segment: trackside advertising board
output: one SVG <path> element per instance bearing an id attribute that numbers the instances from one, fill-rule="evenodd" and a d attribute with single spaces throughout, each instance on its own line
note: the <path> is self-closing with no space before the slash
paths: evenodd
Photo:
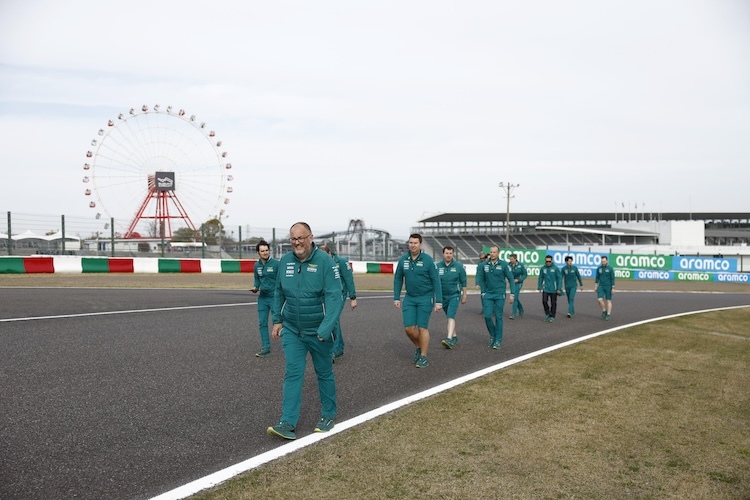
<path id="1" fill-rule="evenodd" d="M 613 254 L 589 252 L 571 252 L 556 250 L 534 250 L 501 248 L 500 258 L 507 261 L 510 254 L 515 252 L 519 261 L 525 263 L 529 276 L 538 276 L 546 255 L 551 255 L 556 266 L 564 267 L 566 255 L 573 257 L 573 264 L 577 266 L 582 277 L 595 278 L 596 269 L 601 265 L 601 257 L 607 257 L 609 265 L 615 269 L 616 279 L 670 281 L 704 281 L 740 283 L 750 283 L 750 274 L 737 272 L 740 267 L 738 258 L 731 257 L 723 258 L 703 256 L 685 256 L 642 254 Z"/>

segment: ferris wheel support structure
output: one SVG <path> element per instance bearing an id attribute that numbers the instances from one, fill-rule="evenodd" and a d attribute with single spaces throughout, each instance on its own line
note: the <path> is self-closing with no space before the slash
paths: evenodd
<path id="1" fill-rule="evenodd" d="M 172 234 L 172 230 L 171 223 L 172 219 L 182 219 L 190 229 L 197 233 L 197 229 L 174 191 L 157 190 L 155 185 L 150 187 L 147 195 L 125 233 L 124 238 L 128 239 L 135 237 L 137 224 L 144 219 L 153 219 L 157 221 L 159 234 L 171 240 Z M 144 215 L 152 201 L 155 200 L 155 211 L 153 216 Z M 172 215 L 170 211 L 170 203 L 173 204 L 179 215 Z"/>

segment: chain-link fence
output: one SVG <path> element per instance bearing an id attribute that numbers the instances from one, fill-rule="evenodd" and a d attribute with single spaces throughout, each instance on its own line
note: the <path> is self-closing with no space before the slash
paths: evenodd
<path id="1" fill-rule="evenodd" d="M 152 235 L 126 239 L 115 229 L 121 226 L 113 219 L 18 213 L 8 211 L 0 222 L 0 254 L 17 256 L 48 255 L 104 256 L 115 257 L 162 257 L 185 258 L 247 259 L 257 258 L 256 245 L 261 240 L 268 242 L 275 259 L 291 250 L 287 228 L 281 229 L 246 225 L 228 226 L 216 221 L 210 221 L 194 231 L 170 239 L 159 236 L 158 228 L 154 225 Z M 358 261 L 393 261 L 406 251 L 406 244 L 390 240 L 389 236 L 381 232 L 376 234 L 365 230 L 356 234 L 345 232 L 327 234 L 315 240 L 317 244 L 328 243 L 339 255 Z"/>

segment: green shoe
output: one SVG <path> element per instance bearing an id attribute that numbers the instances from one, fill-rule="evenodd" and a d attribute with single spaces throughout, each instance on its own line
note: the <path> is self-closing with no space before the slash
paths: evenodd
<path id="1" fill-rule="evenodd" d="M 491 347 L 496 350 L 501 348 L 501 341 L 495 341 L 492 345 Z"/>
<path id="2" fill-rule="evenodd" d="M 515 319 L 515 315 L 511 314 L 509 317 L 510 320 L 514 320 Z"/>
<path id="3" fill-rule="evenodd" d="M 604 321 L 606 319 L 607 313 L 604 311 L 603 310 L 601 317 Z"/>
<path id="4" fill-rule="evenodd" d="M 344 352 L 342 351 L 337 351 L 332 354 L 332 359 L 335 364 L 335 361 L 340 358 L 344 355 Z"/>
<path id="5" fill-rule="evenodd" d="M 425 356 L 420 356 L 415 365 L 418 368 L 425 368 L 429 366 L 428 358 Z"/>
<path id="6" fill-rule="evenodd" d="M 549 321 L 550 323 L 555 322 L 555 317 L 551 316 L 550 315 Z"/>
<path id="7" fill-rule="evenodd" d="M 267 430 L 267 435 L 274 436 L 289 440 L 293 440 L 297 438 L 296 437 L 295 429 L 289 422 L 281 421 L 274 426 L 269 427 Z"/>
<path id="8" fill-rule="evenodd" d="M 442 340 L 441 344 L 447 349 L 452 349 L 453 346 L 452 339 L 448 338 L 446 338 Z"/>
<path id="9" fill-rule="evenodd" d="M 549 322 L 550 318 L 549 314 L 548 316 L 547 314 L 544 319 L 545 322 Z"/>
<path id="10" fill-rule="evenodd" d="M 457 335 L 451 339 L 451 343 L 453 347 L 455 347 L 458 341 L 458 339 Z"/>
<path id="11" fill-rule="evenodd" d="M 607 314 L 606 313 L 605 319 L 604 317 L 605 321 L 610 321 L 611 319 L 611 315 Z"/>
<path id="12" fill-rule="evenodd" d="M 421 356 L 421 348 L 417 348 L 415 351 L 413 358 L 413 362 L 416 364 L 420 358 Z"/>
<path id="13" fill-rule="evenodd" d="M 488 347 L 492 347 L 495 342 L 495 341 L 493 337 L 490 337 L 487 345 Z"/>
<path id="14" fill-rule="evenodd" d="M 256 357 L 260 357 L 261 358 L 267 357 L 271 355 L 271 351 L 270 348 L 262 348 L 260 351 L 255 354 Z"/>
<path id="15" fill-rule="evenodd" d="M 327 432 L 334 428 L 334 423 L 333 419 L 321 417 L 319 421 L 314 430 L 314 432 Z"/>

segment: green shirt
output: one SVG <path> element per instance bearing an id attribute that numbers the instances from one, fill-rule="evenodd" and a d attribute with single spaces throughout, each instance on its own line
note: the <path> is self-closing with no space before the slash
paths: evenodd
<path id="1" fill-rule="evenodd" d="M 420 254 L 413 260 L 409 251 L 399 259 L 394 275 L 394 301 L 399 301 L 401 293 L 402 287 L 405 286 L 407 295 L 418 297 L 428 295 L 433 296 L 436 303 L 442 303 L 443 299 L 442 294 L 442 288 L 436 267 L 433 259 L 428 255 L 420 250 Z"/>
<path id="2" fill-rule="evenodd" d="M 549 293 L 556 293 L 562 289 L 562 275 L 559 268 L 553 264 L 548 266 L 546 265 L 541 266 L 538 281 L 538 285 L 537 289 Z"/>
<path id="3" fill-rule="evenodd" d="M 443 300 L 447 300 L 452 297 L 461 293 L 467 286 L 467 277 L 465 269 L 462 263 L 454 260 L 448 265 L 443 259 L 437 263 L 437 269 L 442 287 Z"/>
<path id="4" fill-rule="evenodd" d="M 605 266 L 599 266 L 596 271 L 595 282 L 599 285 L 603 287 L 613 287 L 615 284 L 615 274 L 613 268 L 609 265 Z"/>
<path id="5" fill-rule="evenodd" d="M 563 281 L 565 288 L 575 287 L 578 282 L 582 288 L 583 286 L 581 276 L 577 266 L 573 265 L 570 266 L 566 265 L 561 270 L 563 278 Z"/>

